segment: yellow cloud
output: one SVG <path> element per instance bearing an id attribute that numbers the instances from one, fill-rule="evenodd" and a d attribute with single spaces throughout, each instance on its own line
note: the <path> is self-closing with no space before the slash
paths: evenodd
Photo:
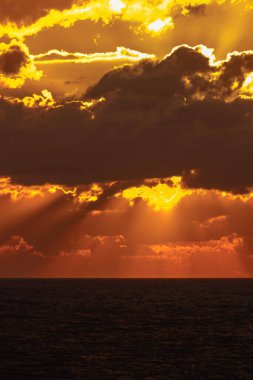
<path id="1" fill-rule="evenodd" d="M 60 192 L 64 194 L 69 195 L 76 196 L 76 188 L 70 188 L 57 185 L 32 186 L 24 186 L 17 184 L 11 183 L 11 179 L 8 177 L 0 177 L 0 196 L 8 195 L 13 201 L 17 201 L 23 199 L 32 199 L 38 197 L 42 198 L 50 194 L 54 194 Z"/>
<path id="2" fill-rule="evenodd" d="M 81 203 L 86 203 L 93 202 L 97 201 L 99 196 L 102 194 L 103 194 L 103 188 L 97 184 L 93 184 L 89 190 L 81 192 L 78 197 L 78 201 Z"/>
<path id="3" fill-rule="evenodd" d="M 111 10 L 117 13 L 121 13 L 121 12 L 126 6 L 126 5 L 123 1 L 119 0 L 110 0 L 110 6 Z"/>
<path id="4" fill-rule="evenodd" d="M 164 20 L 160 19 L 158 19 L 150 23 L 147 27 L 147 28 L 150 32 L 154 34 L 158 34 L 164 31 L 169 28 L 172 29 L 174 26 L 173 21 L 171 17 L 169 17 Z"/>
<path id="5" fill-rule="evenodd" d="M 217 199 L 224 199 L 228 201 L 237 201 L 252 204 L 253 194 L 253 188 L 248 194 L 233 194 L 229 192 L 214 190 L 207 190 L 199 188 L 184 188 L 182 185 L 182 177 L 173 177 L 165 179 L 146 179 L 142 185 L 138 186 L 130 186 L 113 195 L 117 199 L 121 197 L 129 201 L 129 205 L 133 205 L 135 200 L 140 198 L 148 204 L 152 208 L 157 211 L 168 211 L 172 209 L 186 196 L 195 196 L 204 197 L 208 194 Z M 58 194 L 64 194 L 73 198 L 75 202 L 82 204 L 85 203 L 96 202 L 103 194 L 106 189 L 117 182 L 97 183 L 93 183 L 89 185 L 78 187 L 71 187 L 54 184 L 36 185 L 28 186 L 12 183 L 10 177 L 0 177 L 0 196 L 9 196 L 14 201 L 18 201 L 24 199 L 43 198 L 47 196 Z"/>
<path id="6" fill-rule="evenodd" d="M 139 198 L 146 202 L 151 207 L 157 211 L 168 211 L 175 207 L 184 197 L 191 195 L 205 196 L 207 194 L 207 190 L 199 188 L 194 189 L 182 187 L 182 177 L 172 177 L 170 178 L 161 180 L 158 179 L 146 180 L 144 185 L 130 187 L 117 194 L 117 197 L 121 196 L 129 201 L 130 205 L 133 205 L 135 200 Z M 251 202 L 253 197 L 253 192 L 251 191 L 246 194 L 233 194 L 229 192 L 214 190 L 209 190 L 209 193 L 221 199 L 224 198 L 231 201 Z M 168 184 L 170 180 L 172 183 Z"/>
<path id="7" fill-rule="evenodd" d="M 52 95 L 52 93 L 45 89 L 46 90 L 42 90 L 41 94 L 33 94 L 33 96 L 27 96 L 21 99 L 20 98 L 16 98 L 6 97 L 5 99 L 14 104 L 21 103 L 26 107 L 29 108 L 35 108 L 39 107 L 46 108 L 54 107 L 56 102 Z"/>
<path id="8" fill-rule="evenodd" d="M 59 108 L 63 107 L 68 104 L 69 105 L 73 105 L 81 110 L 85 110 L 90 113 L 92 119 L 96 117 L 93 111 L 94 107 L 98 104 L 105 101 L 105 98 L 102 97 L 97 99 L 92 99 L 88 101 L 83 101 L 78 99 L 68 100 L 55 99 L 50 91 L 45 89 L 41 91 L 41 94 L 35 94 L 35 93 L 31 96 L 27 96 L 23 98 L 14 97 L 6 96 L 0 96 L 0 99 L 3 99 L 8 102 L 14 104 L 23 104 L 24 107 L 29 108 L 42 108 L 46 109 Z"/>
<path id="9" fill-rule="evenodd" d="M 116 19 L 120 19 L 123 21 L 131 22 L 136 24 L 136 30 L 142 30 L 155 36 L 158 32 L 164 31 L 169 27 L 173 27 L 173 16 L 179 12 L 183 15 L 188 15 L 188 8 L 197 6 L 210 4 L 214 3 L 221 4 L 226 0 L 158 0 L 154 2 L 153 0 L 129 0 L 125 1 L 119 0 L 100 0 L 98 1 L 92 0 L 88 1 L 79 2 L 70 8 L 62 10 L 51 9 L 46 16 L 40 18 L 32 24 L 19 26 L 14 23 L 8 23 L 4 25 L 0 25 L 0 37 L 6 35 L 12 38 L 15 37 L 22 38 L 26 36 L 34 35 L 45 29 L 51 28 L 57 25 L 66 28 L 68 28 L 78 21 L 90 20 L 96 22 L 100 20 L 106 24 Z M 251 0 L 230 0 L 231 4 L 242 3 L 245 10 L 252 9 Z"/>
<path id="10" fill-rule="evenodd" d="M 152 54 L 144 53 L 134 50 L 129 49 L 124 47 L 117 47 L 116 51 L 112 52 L 97 53 L 87 54 L 79 52 L 75 52 L 71 53 L 63 50 L 52 49 L 45 53 L 34 55 L 32 57 L 37 65 L 42 64 L 68 63 L 88 63 L 106 61 L 110 61 L 125 60 L 133 62 L 137 62 L 143 59 L 154 59 L 156 55 Z"/>
<path id="11" fill-rule="evenodd" d="M 126 199 L 129 200 L 131 205 L 135 199 L 140 198 L 147 202 L 148 205 L 152 207 L 156 210 L 168 210 L 174 207 L 183 197 L 192 192 L 189 190 L 183 189 L 181 185 L 181 177 L 171 177 L 172 184 L 171 186 L 166 183 L 159 182 L 153 186 L 147 184 L 136 187 L 131 187 L 122 191 L 121 195 Z"/>

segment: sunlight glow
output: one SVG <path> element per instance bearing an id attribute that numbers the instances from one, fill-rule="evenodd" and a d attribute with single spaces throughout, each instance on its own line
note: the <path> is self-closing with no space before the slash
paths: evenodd
<path id="1" fill-rule="evenodd" d="M 93 202 L 97 201 L 100 195 L 103 194 L 103 189 L 97 184 L 93 184 L 90 189 L 81 193 L 80 194 L 78 198 L 79 203 L 86 203 Z"/>
<path id="2" fill-rule="evenodd" d="M 247 93 L 251 95 L 253 95 L 253 72 L 246 76 L 246 77 L 242 86 L 242 88 L 243 92 Z"/>
<path id="3" fill-rule="evenodd" d="M 174 26 L 173 21 L 171 17 L 169 17 L 164 20 L 160 19 L 158 19 L 151 23 L 147 26 L 148 31 L 152 32 L 157 34 L 160 33 L 166 29 L 170 28 L 171 30 Z"/>
<path id="4" fill-rule="evenodd" d="M 120 0 L 110 0 L 110 6 L 111 10 L 117 13 L 121 13 L 122 9 L 126 7 L 125 3 Z"/>
<path id="5" fill-rule="evenodd" d="M 107 52 L 95 53 L 87 54 L 79 52 L 73 52 L 73 53 L 62 50 L 53 49 L 48 51 L 49 52 L 33 55 L 31 57 L 37 65 L 68 63 L 85 63 L 102 62 L 124 60 L 132 62 L 137 62 L 143 59 L 154 59 L 156 55 L 141 52 L 120 46 L 116 48 L 116 50 L 111 52 Z"/>
<path id="6" fill-rule="evenodd" d="M 154 186 L 142 185 L 138 187 L 131 187 L 123 191 L 122 195 L 125 199 L 129 200 L 131 205 L 133 204 L 136 199 L 140 198 L 147 202 L 148 205 L 152 207 L 156 210 L 169 210 L 175 206 L 183 197 L 192 192 L 189 190 L 183 189 L 181 185 L 181 177 L 172 177 L 171 179 L 173 183 L 172 187 L 165 183 L 159 183 Z"/>
<path id="7" fill-rule="evenodd" d="M 52 185 L 46 184 L 42 186 L 24 186 L 17 184 L 13 184 L 10 177 L 0 177 L 0 196 L 6 195 L 10 197 L 12 201 L 18 201 L 24 199 L 32 199 L 37 197 L 44 198 L 46 195 L 60 193 L 74 197 L 76 196 L 76 188 L 65 187 L 58 185 Z"/>

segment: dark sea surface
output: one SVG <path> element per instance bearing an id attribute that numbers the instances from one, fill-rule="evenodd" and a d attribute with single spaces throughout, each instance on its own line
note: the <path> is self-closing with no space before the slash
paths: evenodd
<path id="1" fill-rule="evenodd" d="M 201 280 L 157 280 L 77 280 L 66 279 L 62 280 L 0 280 L 0 380 L 32 379 L 36 380 L 75 379 L 197 379 L 201 380 L 210 379 L 253 379 L 253 280 Z"/>

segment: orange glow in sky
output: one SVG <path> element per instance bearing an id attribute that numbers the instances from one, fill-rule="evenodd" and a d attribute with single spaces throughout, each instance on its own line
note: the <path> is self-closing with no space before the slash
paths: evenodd
<path id="1" fill-rule="evenodd" d="M 13 0 L 0 0 L 0 275 L 76 277 L 251 277 L 253 273 L 253 89 L 252 0 L 125 0 L 51 1 Z"/>

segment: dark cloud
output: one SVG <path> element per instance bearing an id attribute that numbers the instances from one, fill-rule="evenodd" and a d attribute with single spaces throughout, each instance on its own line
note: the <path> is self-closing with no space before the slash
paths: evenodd
<path id="1" fill-rule="evenodd" d="M 102 96 L 116 92 L 126 97 L 129 93 L 135 98 L 132 100 L 146 101 L 152 98 L 152 102 L 156 101 L 160 102 L 161 98 L 168 101 L 179 95 L 186 95 L 185 85 L 182 81 L 183 76 L 190 75 L 197 73 L 205 73 L 211 71 L 208 59 L 199 52 L 186 46 L 182 46 L 159 62 L 147 60 L 133 66 L 132 65 L 117 69 L 106 74 L 96 85 L 89 89 L 86 95 L 92 98 Z"/>
<path id="2" fill-rule="evenodd" d="M 1 72 L 6 75 L 13 75 L 18 74 L 22 66 L 25 66 L 29 59 L 26 53 L 22 50 L 20 46 L 16 45 L 13 45 L 8 47 L 8 49 L 0 53 L 0 72 Z"/>
<path id="3" fill-rule="evenodd" d="M 183 45 L 160 62 L 144 61 L 137 65 L 120 68 L 107 74 L 86 93 L 85 98 L 97 98 L 104 96 L 106 101 L 98 104 L 94 109 L 96 117 L 92 119 L 89 112 L 80 109 L 80 103 L 70 103 L 54 109 L 26 109 L 20 104 L 11 104 L 3 99 L 1 100 L 0 153 L 0 175 L 12 177 L 13 181 L 30 184 L 39 184 L 47 182 L 73 185 L 112 180 L 138 180 L 146 178 L 168 177 L 174 175 L 183 175 L 185 184 L 198 187 L 224 189 L 236 192 L 243 192 L 253 185 L 253 163 L 252 159 L 253 139 L 253 99 L 239 97 L 246 74 L 253 70 L 253 53 L 236 54 L 216 67 L 210 64 L 208 58 L 201 54 L 200 48 L 193 49 Z"/>
<path id="4" fill-rule="evenodd" d="M 195 6 L 189 5 L 184 8 L 189 12 L 189 14 L 198 15 L 204 15 L 206 11 L 207 5 L 205 4 L 200 4 L 202 5 L 197 5 Z"/>
<path id="5" fill-rule="evenodd" d="M 5 23 L 9 21 L 12 22 L 16 22 L 19 24 L 23 24 L 30 23 L 35 21 L 39 18 L 44 16 L 52 9 L 56 9 L 60 10 L 71 7 L 72 4 L 78 2 L 74 0 L 35 0 L 37 1 L 25 0 L 20 1 L 18 0 L 1 0 L 0 5 L 0 22 Z"/>

